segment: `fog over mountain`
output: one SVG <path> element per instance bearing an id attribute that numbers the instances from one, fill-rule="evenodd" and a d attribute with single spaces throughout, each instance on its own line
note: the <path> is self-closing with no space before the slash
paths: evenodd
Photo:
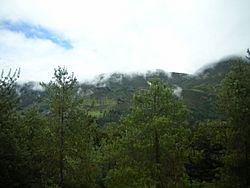
<path id="1" fill-rule="evenodd" d="M 21 68 L 21 81 L 33 80 L 38 81 L 49 81 L 54 69 L 58 66 L 65 66 L 81 80 L 91 79 L 102 73 L 122 72 L 126 73 L 160 69 L 169 72 L 176 72 L 193 73 L 205 64 L 213 62 L 230 55 L 243 55 L 250 44 L 249 22 L 250 18 L 249 9 L 250 1 L 246 0 L 206 0 L 202 1 L 196 0 L 161 0 L 151 1 L 147 0 L 129 1 L 106 0 L 80 1 L 76 0 L 66 1 L 54 0 L 34 1 L 26 0 L 22 1 L 14 0 L 1 0 L 0 13 L 0 69 Z"/>

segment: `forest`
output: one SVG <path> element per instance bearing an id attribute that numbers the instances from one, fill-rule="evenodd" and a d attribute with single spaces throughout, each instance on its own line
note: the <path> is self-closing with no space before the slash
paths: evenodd
<path id="1" fill-rule="evenodd" d="M 238 187 L 246 188 L 250 187 L 250 71 L 250 54 L 249 49 L 246 57 L 234 57 L 226 59 L 193 75 L 178 73 L 167 74 L 163 71 L 149 72 L 146 76 L 140 74 L 131 76 L 116 73 L 107 78 L 100 76 L 97 83 L 80 83 L 75 76 L 63 67 L 56 68 L 50 82 L 37 84 L 30 82 L 22 84 L 18 83 L 18 79 L 22 71 L 2 71 L 0 81 L 0 187 L 83 188 L 195 188 Z M 35 85 L 41 89 L 34 89 Z"/>

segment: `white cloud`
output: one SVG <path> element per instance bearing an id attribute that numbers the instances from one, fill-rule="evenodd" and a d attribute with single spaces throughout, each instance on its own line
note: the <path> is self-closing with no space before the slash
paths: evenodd
<path id="1" fill-rule="evenodd" d="M 0 30 L 0 68 L 21 67 L 21 80 L 49 80 L 53 74 L 53 68 L 64 65 L 80 79 L 85 79 L 101 73 L 137 71 L 145 71 L 149 69 L 163 69 L 167 71 L 175 71 L 192 73 L 203 65 L 209 63 L 227 55 L 238 54 L 242 55 L 250 45 L 250 34 L 248 28 L 250 19 L 249 8 L 250 2 L 246 0 L 201 0 L 129 0 L 125 1 L 113 0 L 64 0 L 45 0 L 41 1 L 27 0 L 20 1 L 16 0 L 1 0 L 0 13 L 0 19 L 23 20 L 50 29 L 72 41 L 74 48 L 70 50 L 66 50 L 47 40 L 33 39 L 28 39 L 21 34 L 14 33 L 4 30 Z"/>
<path id="2" fill-rule="evenodd" d="M 173 94 L 177 96 L 177 97 L 181 97 L 182 92 L 182 88 L 178 86 L 176 86 L 175 90 L 174 88 Z"/>

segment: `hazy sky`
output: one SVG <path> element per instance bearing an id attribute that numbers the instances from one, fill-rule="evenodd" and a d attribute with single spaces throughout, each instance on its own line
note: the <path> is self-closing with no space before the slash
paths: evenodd
<path id="1" fill-rule="evenodd" d="M 89 79 L 98 74 L 117 71 L 122 72 L 133 72 L 160 69 L 171 71 L 192 73 L 205 64 L 213 62 L 229 55 L 246 55 L 246 49 L 250 47 L 250 0 L 78 0 L 0 0 L 0 69 L 16 68 L 21 67 L 21 80 L 50 80 L 53 74 L 53 69 L 59 65 L 67 67 L 70 72 L 74 72 L 79 80 Z"/>

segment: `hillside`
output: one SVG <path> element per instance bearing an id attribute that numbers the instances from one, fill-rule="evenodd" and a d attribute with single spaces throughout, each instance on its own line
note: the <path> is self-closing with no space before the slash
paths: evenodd
<path id="1" fill-rule="evenodd" d="M 100 75 L 92 82 L 81 83 L 80 86 L 79 92 L 85 99 L 85 104 L 84 108 L 87 108 L 92 115 L 96 116 L 97 122 L 103 125 L 107 122 L 114 121 L 118 121 L 120 115 L 127 113 L 134 93 L 137 91 L 148 87 L 152 78 L 159 78 L 165 82 L 174 89 L 174 93 L 183 99 L 191 114 L 192 120 L 196 120 L 214 119 L 219 118 L 218 112 L 216 112 L 216 93 L 221 81 L 225 76 L 231 65 L 238 61 L 236 56 L 202 68 L 197 74 L 191 75 L 173 72 L 169 73 L 165 72 L 162 70 L 150 71 L 145 74 L 132 74 L 114 73 L 110 75 Z M 21 110 L 33 104 L 39 104 L 42 111 L 46 110 L 46 106 L 42 102 L 44 98 L 47 98 L 37 83 L 33 82 L 29 82 L 22 85 L 18 85 L 17 89 L 20 96 L 20 102 L 19 109 Z"/>

